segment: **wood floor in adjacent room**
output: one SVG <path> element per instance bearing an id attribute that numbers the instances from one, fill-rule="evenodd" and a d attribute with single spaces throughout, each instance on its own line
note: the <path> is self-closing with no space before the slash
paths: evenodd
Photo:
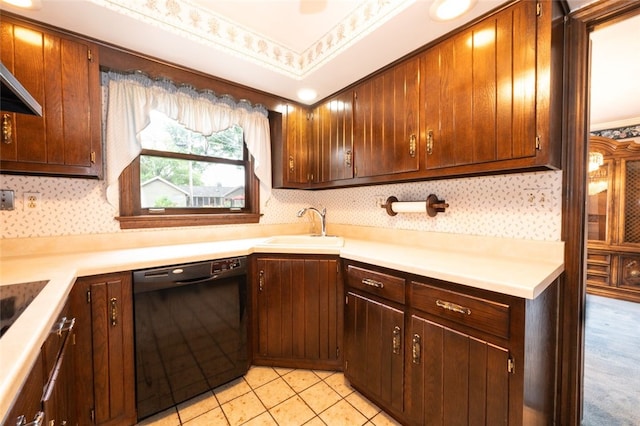
<path id="1" fill-rule="evenodd" d="M 640 304 L 587 294 L 585 340 L 584 371 L 584 405 L 583 426 L 640 426 Z"/>

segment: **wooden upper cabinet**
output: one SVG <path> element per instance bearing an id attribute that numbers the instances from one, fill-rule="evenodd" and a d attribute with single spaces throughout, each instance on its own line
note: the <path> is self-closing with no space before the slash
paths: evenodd
<path id="1" fill-rule="evenodd" d="M 334 187 L 521 171 L 557 169 L 561 166 L 564 17 L 559 3 L 545 0 L 535 2 L 523 0 L 501 8 L 491 15 L 459 29 L 347 89 L 318 106 L 314 113 L 312 144 L 308 159 L 312 166 L 311 187 Z M 352 95 L 352 170 L 348 165 L 348 112 L 345 106 Z M 338 104 L 345 105 L 342 116 L 332 111 Z M 287 134 L 285 140 L 297 137 Z M 299 173 L 293 168 L 289 174 Z"/>
<path id="2" fill-rule="evenodd" d="M 547 115 L 549 89 L 541 86 L 549 82 L 549 48 L 537 50 L 538 39 L 543 38 L 549 43 L 545 30 L 550 22 L 551 4 L 542 5 L 549 8 L 538 15 L 536 2 L 522 1 L 480 22 L 427 50 L 422 56 L 422 136 L 426 141 L 426 168 L 430 169 L 470 165 L 480 172 L 529 166 L 548 163 L 549 133 Z M 520 162 L 506 162 L 501 166 L 498 161 L 524 159 Z"/>
<path id="3" fill-rule="evenodd" d="M 281 114 L 281 136 L 274 139 L 274 131 L 272 122 L 272 146 L 273 168 L 273 187 L 278 188 L 306 188 L 313 176 L 310 171 L 309 126 L 309 111 L 300 105 L 286 104 Z M 282 144 L 276 143 L 280 140 Z"/>
<path id="4" fill-rule="evenodd" d="M 2 112 L 3 124 L 11 127 L 11 136 L 4 135 L 0 150 L 0 172 L 101 178 L 103 174 L 101 140 L 101 109 L 98 52 L 97 47 L 89 42 L 27 24 L 3 15 L 0 24 L 2 38 L 1 45 L 1 58 L 3 63 L 25 87 L 42 107 L 43 117 L 14 113 Z"/>
<path id="5" fill-rule="evenodd" d="M 353 178 L 353 91 L 346 91 L 328 100 L 315 108 L 312 115 L 312 160 L 313 180 L 314 184 Z"/>
<path id="6" fill-rule="evenodd" d="M 355 87 L 354 116 L 354 139 L 355 177 L 364 177 L 388 175 L 419 170 L 419 124 L 420 58 L 415 58 L 403 62 Z"/>

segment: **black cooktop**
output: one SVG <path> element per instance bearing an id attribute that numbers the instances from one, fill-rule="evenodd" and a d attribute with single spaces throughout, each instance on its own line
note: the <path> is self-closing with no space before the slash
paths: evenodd
<path id="1" fill-rule="evenodd" d="M 9 328 L 17 319 L 20 315 L 36 297 L 49 281 L 44 280 L 42 281 L 37 281 L 0 286 L 0 336 L 4 335 Z"/>

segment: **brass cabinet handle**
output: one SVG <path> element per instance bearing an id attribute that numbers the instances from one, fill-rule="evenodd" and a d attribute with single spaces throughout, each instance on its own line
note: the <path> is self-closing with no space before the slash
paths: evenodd
<path id="1" fill-rule="evenodd" d="M 449 302 L 444 301 L 440 300 L 436 300 L 436 305 L 444 309 L 464 314 L 469 315 L 471 315 L 471 311 L 469 308 Z"/>
<path id="2" fill-rule="evenodd" d="M 110 299 L 111 309 L 111 325 L 116 327 L 118 318 L 117 304 L 117 300 L 116 298 L 112 298 Z"/>
<path id="3" fill-rule="evenodd" d="M 409 143 L 409 153 L 410 157 L 415 158 L 416 154 L 417 144 L 417 139 L 415 134 L 413 134 L 410 136 Z"/>
<path id="4" fill-rule="evenodd" d="M 351 150 L 347 150 L 345 153 L 345 166 L 347 167 L 351 167 L 352 163 L 352 152 Z"/>
<path id="5" fill-rule="evenodd" d="M 2 117 L 2 139 L 3 143 L 7 144 L 11 144 L 12 142 L 12 124 L 11 115 L 7 113 L 5 113 Z"/>
<path id="6" fill-rule="evenodd" d="M 401 344 L 401 330 L 399 326 L 395 326 L 393 330 L 393 335 L 392 344 L 393 354 L 400 354 Z"/>
<path id="7" fill-rule="evenodd" d="M 421 339 L 419 335 L 415 333 L 412 339 L 412 362 L 415 364 L 420 364 L 421 360 Z"/>
<path id="8" fill-rule="evenodd" d="M 433 136 L 433 130 L 428 130 L 427 135 L 426 151 L 428 155 L 431 155 L 433 152 L 433 141 L 434 143 Z"/>
<path id="9" fill-rule="evenodd" d="M 263 291 L 264 283 L 264 271 L 262 270 L 260 271 L 259 272 L 259 291 Z"/>
<path id="10" fill-rule="evenodd" d="M 293 156 L 289 156 L 289 171 L 292 172 L 294 171 L 294 167 L 295 165 Z"/>
<path id="11" fill-rule="evenodd" d="M 363 278 L 362 280 L 362 284 L 373 287 L 382 289 L 383 287 L 384 289 L 384 285 L 382 282 L 368 278 Z"/>

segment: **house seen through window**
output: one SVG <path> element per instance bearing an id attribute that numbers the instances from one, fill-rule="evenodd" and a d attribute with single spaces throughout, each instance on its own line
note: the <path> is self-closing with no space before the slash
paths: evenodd
<path id="1" fill-rule="evenodd" d="M 247 154 L 244 145 L 242 127 L 234 126 L 208 136 L 189 130 L 176 121 L 157 111 L 152 111 L 150 115 L 150 123 L 140 134 L 142 149 L 140 157 L 140 207 L 152 211 L 159 209 L 178 209 L 191 208 L 214 209 L 241 209 L 245 207 Z"/>

